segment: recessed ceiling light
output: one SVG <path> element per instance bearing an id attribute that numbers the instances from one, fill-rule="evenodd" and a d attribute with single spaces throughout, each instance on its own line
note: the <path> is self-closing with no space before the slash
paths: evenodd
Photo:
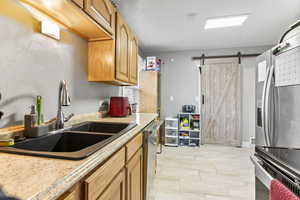
<path id="1" fill-rule="evenodd" d="M 219 28 L 228 27 L 236 26 L 240 26 L 245 22 L 249 15 L 247 14 L 242 14 L 244 15 L 239 15 L 231 16 L 221 17 L 211 18 L 206 20 L 205 29 Z"/>

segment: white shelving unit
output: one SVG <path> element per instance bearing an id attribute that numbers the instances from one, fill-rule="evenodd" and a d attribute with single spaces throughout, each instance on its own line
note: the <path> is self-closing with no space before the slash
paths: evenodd
<path id="1" fill-rule="evenodd" d="M 179 129 L 178 134 L 179 142 L 178 144 L 182 146 L 200 146 L 201 142 L 200 143 L 201 137 L 201 131 L 200 114 L 198 113 L 180 113 L 178 114 L 179 124 Z"/>
<path id="2" fill-rule="evenodd" d="M 178 140 L 179 142 L 178 133 L 178 119 L 176 118 L 165 118 L 165 145 L 168 146 L 178 146 Z"/>

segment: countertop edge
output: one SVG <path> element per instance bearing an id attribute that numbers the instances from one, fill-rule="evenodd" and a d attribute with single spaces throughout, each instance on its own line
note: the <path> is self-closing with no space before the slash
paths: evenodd
<path id="1" fill-rule="evenodd" d="M 143 125 L 139 127 L 139 125 L 126 133 L 119 138 L 107 145 L 103 148 L 96 152 L 92 155 L 83 163 L 74 169 L 67 175 L 57 181 L 50 186 L 46 189 L 32 196 L 27 200 L 55 200 L 63 194 L 87 175 L 98 166 L 124 145 L 138 133 L 143 129 L 157 117 L 157 115 L 153 113 L 153 118 Z"/>

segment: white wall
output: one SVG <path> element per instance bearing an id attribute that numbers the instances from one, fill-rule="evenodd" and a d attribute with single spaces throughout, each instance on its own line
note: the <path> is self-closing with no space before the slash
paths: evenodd
<path id="1" fill-rule="evenodd" d="M 200 87 L 199 82 L 199 71 L 197 66 L 199 62 L 192 61 L 192 56 L 200 56 L 204 53 L 206 55 L 238 54 L 236 52 L 249 53 L 261 53 L 270 48 L 272 46 L 265 46 L 261 47 L 239 48 L 210 50 L 186 51 L 147 53 L 148 56 L 156 56 L 162 59 L 163 63 L 161 70 L 161 111 L 162 117 L 176 116 L 181 109 L 182 105 L 189 104 L 199 105 L 199 91 Z M 248 142 L 250 138 L 255 135 L 255 74 L 256 58 L 243 58 L 242 61 L 241 83 L 242 93 L 242 127 L 243 141 Z M 174 100 L 170 101 L 170 96 L 173 96 Z"/>
<path id="2" fill-rule="evenodd" d="M 99 109 L 99 100 L 110 96 L 119 94 L 119 87 L 97 83 L 87 82 L 87 57 L 88 48 L 87 41 L 81 38 L 76 34 L 65 31 L 63 36 L 68 39 L 57 41 L 36 32 L 33 32 L 31 28 L 13 19 L 2 16 L 0 16 L 0 26 L 4 28 L 0 33 L 0 91 L 2 94 L 2 99 L 0 102 L 0 110 L 4 111 L 5 115 L 0 122 L 0 127 L 5 127 L 11 125 L 22 123 L 25 114 L 30 112 L 29 106 L 35 103 L 36 95 L 41 95 L 44 100 L 44 115 L 46 120 L 56 116 L 57 109 L 59 80 L 66 79 L 69 83 L 69 88 L 72 102 L 67 111 L 77 114 L 95 112 Z"/>

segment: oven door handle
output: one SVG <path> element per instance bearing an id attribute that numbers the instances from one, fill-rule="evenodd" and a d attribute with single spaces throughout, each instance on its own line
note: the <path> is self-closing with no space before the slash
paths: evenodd
<path id="1" fill-rule="evenodd" d="M 250 158 L 255 167 L 255 176 L 269 189 L 270 189 L 271 183 L 271 182 L 274 178 L 263 168 L 259 162 L 261 161 L 255 156 L 250 156 Z"/>

